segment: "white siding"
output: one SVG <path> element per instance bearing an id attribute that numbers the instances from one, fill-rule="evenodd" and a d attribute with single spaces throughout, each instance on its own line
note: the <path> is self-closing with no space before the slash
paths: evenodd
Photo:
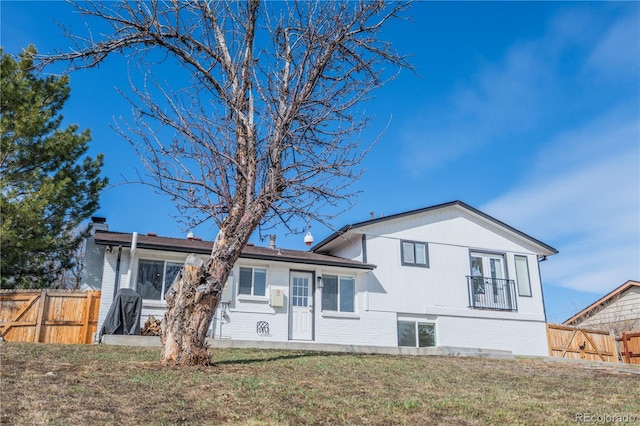
<path id="1" fill-rule="evenodd" d="M 335 256 L 344 258 L 348 259 L 357 260 L 363 262 L 362 243 L 360 238 L 355 238 L 355 241 L 344 241 L 345 244 L 331 254 Z"/>
<path id="2" fill-rule="evenodd" d="M 369 274 L 366 282 L 369 314 L 380 313 L 397 313 L 401 316 L 429 317 L 437 316 L 437 345 L 511 350 L 516 354 L 547 355 L 544 309 L 538 262 L 533 246 L 514 234 L 480 219 L 462 209 L 448 208 L 371 224 L 355 231 L 367 235 L 366 249 L 368 262 L 378 267 Z M 470 251 L 497 253 L 503 255 L 506 263 L 506 278 L 516 281 L 515 255 L 527 256 L 532 296 L 516 296 L 517 312 L 508 312 L 473 309 L 469 308 L 467 277 L 470 273 Z M 427 242 L 430 267 L 401 265 L 401 240 Z M 361 240 L 352 234 L 342 247 L 333 254 L 360 253 Z M 397 331 L 394 324 L 384 328 L 396 338 Z M 517 281 L 514 288 L 517 295 Z"/>
<path id="3" fill-rule="evenodd" d="M 456 206 L 371 224 L 348 233 L 332 254 L 346 258 L 363 261 L 362 234 L 366 235 L 366 262 L 378 266 L 372 271 L 360 271 L 343 268 L 246 259 L 239 259 L 233 270 L 233 296 L 229 305 L 221 305 L 216 314 L 212 334 L 216 337 L 235 339 L 289 341 L 290 275 L 292 270 L 313 273 L 313 338 L 315 342 L 351 345 L 397 346 L 397 318 L 429 321 L 436 323 L 436 344 L 440 346 L 508 350 L 524 355 L 547 355 L 544 309 L 537 255 L 534 245 L 523 237 Z M 516 280 L 514 255 L 527 256 L 532 293 L 531 297 L 517 297 L 517 312 L 492 311 L 470 308 L 466 276 L 470 274 L 470 254 L 472 250 L 503 254 L 505 260 L 507 278 Z M 322 290 L 316 287 L 316 277 L 327 274 L 355 276 L 356 280 L 355 313 L 322 312 Z M 120 287 L 130 286 L 135 289 L 138 258 L 184 261 L 186 254 L 160 251 L 138 250 L 129 268 L 129 249 L 123 249 L 120 269 Z M 267 288 L 265 297 L 238 296 L 239 266 L 267 268 Z M 99 327 L 103 321 L 113 297 L 117 250 L 105 254 Z M 402 265 L 400 246 L 401 240 L 420 241 L 428 244 L 429 268 Z M 142 323 L 150 315 L 161 317 L 166 306 L 163 301 L 144 301 Z M 284 307 L 271 307 L 269 293 L 276 288 L 284 293 Z M 259 335 L 255 328 L 259 320 L 269 323 L 269 335 Z"/>
<path id="4" fill-rule="evenodd" d="M 483 220 L 461 208 L 452 207 L 447 209 L 436 210 L 414 215 L 397 218 L 392 220 L 375 223 L 369 226 L 358 228 L 358 232 L 392 238 L 422 241 L 426 240 L 430 242 L 479 249 L 499 251 L 510 251 L 534 254 L 534 247 L 521 238 L 515 236 L 502 228 Z"/>
<path id="5" fill-rule="evenodd" d="M 378 266 L 372 273 L 375 277 L 369 282 L 380 283 L 380 291 L 372 291 L 371 300 L 371 310 L 425 313 L 428 306 L 438 306 L 465 309 L 469 306 L 468 286 L 466 276 L 470 274 L 470 263 L 469 258 L 471 250 L 493 252 L 504 255 L 507 268 L 507 278 L 516 280 L 514 255 L 527 256 L 532 290 L 532 297 L 517 297 L 518 312 L 537 315 L 539 320 L 544 320 L 544 312 L 540 279 L 537 258 L 534 253 L 529 252 L 529 248 L 508 239 L 503 235 L 490 232 L 484 227 L 464 216 L 449 217 L 438 215 L 444 222 L 426 220 L 427 224 L 408 231 L 397 224 L 383 224 L 385 229 L 371 229 L 362 231 L 381 236 L 369 236 L 367 240 L 367 261 Z M 428 243 L 429 253 L 429 268 L 401 265 L 400 240 L 422 241 Z M 402 220 L 405 227 L 415 225 L 415 218 Z M 440 240 L 448 233 L 452 236 L 451 243 L 445 243 Z M 465 229 L 464 233 L 458 232 L 458 228 Z"/>

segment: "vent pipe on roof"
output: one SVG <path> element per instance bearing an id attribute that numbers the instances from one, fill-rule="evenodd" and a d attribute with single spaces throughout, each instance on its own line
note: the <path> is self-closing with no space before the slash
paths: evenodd
<path id="1" fill-rule="evenodd" d="M 269 246 L 271 249 L 275 249 L 276 247 L 276 235 L 272 234 L 273 235 L 269 235 L 270 243 L 269 241 Z"/>

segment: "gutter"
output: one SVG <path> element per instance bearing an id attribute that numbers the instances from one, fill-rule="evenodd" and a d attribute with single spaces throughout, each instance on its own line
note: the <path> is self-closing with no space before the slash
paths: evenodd
<path id="1" fill-rule="evenodd" d="M 241 254 L 239 258 L 249 259 L 282 261 L 301 264 L 342 267 L 347 268 L 357 269 L 372 270 L 376 268 L 376 265 L 363 263 L 361 264 L 346 264 L 340 261 L 304 259 L 296 258 L 292 258 L 285 256 L 268 256 L 257 254 Z"/>
<path id="2" fill-rule="evenodd" d="M 301 264 L 340 267 L 353 269 L 368 270 L 376 269 L 376 265 L 364 263 L 348 263 L 342 262 L 340 258 L 333 259 L 313 259 L 293 257 L 281 254 L 276 254 L 270 255 L 262 253 L 240 253 L 240 258 L 293 263 Z M 131 247 L 131 253 L 129 267 L 129 280 L 132 279 L 131 269 L 134 262 L 134 255 L 137 249 L 165 250 L 184 253 L 193 253 L 205 255 L 210 254 L 210 249 L 203 247 L 174 247 L 145 242 L 138 242 L 138 234 L 134 232 L 132 235 L 130 244 L 126 241 L 106 238 L 102 238 L 97 244 L 102 245 L 112 245 L 119 244 L 125 247 Z M 312 254 L 330 257 L 332 256 L 320 253 L 314 253 Z"/>

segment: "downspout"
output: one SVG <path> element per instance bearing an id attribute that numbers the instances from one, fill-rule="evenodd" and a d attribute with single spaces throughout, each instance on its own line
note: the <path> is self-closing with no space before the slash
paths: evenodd
<path id="1" fill-rule="evenodd" d="M 362 234 L 361 240 L 362 260 L 363 263 L 367 263 L 367 236 L 366 234 Z"/>
<path id="2" fill-rule="evenodd" d="M 114 300 L 119 289 L 120 273 L 121 256 L 122 250 L 122 245 L 118 245 L 118 251 L 116 267 L 115 276 L 115 281 L 113 297 Z"/>
<path id="3" fill-rule="evenodd" d="M 547 256 L 537 256 L 538 263 L 537 265 L 538 275 L 540 286 L 541 295 L 542 299 L 543 311 L 545 323 L 548 322 L 547 317 L 546 306 L 545 302 L 543 285 L 542 280 L 540 267 L 540 263 L 545 261 L 547 260 Z"/>
<path id="4" fill-rule="evenodd" d="M 131 255 L 132 256 L 134 255 L 137 249 L 138 235 L 138 233 L 137 232 L 133 232 L 132 236 Z"/>
<path id="5" fill-rule="evenodd" d="M 132 236 L 132 240 L 130 252 L 129 262 L 127 274 L 127 288 L 132 288 L 131 284 L 132 278 L 132 269 L 133 269 L 132 265 L 134 264 L 135 256 L 137 250 L 138 234 L 137 232 L 133 232 Z"/>
<path id="6" fill-rule="evenodd" d="M 367 249 L 367 234 L 362 234 L 361 240 L 362 260 L 363 264 L 368 262 Z M 367 289 L 364 293 L 364 310 L 368 312 L 369 310 L 369 292 Z M 361 280 L 365 281 L 366 288 L 368 289 L 368 282 L 369 274 L 373 272 L 369 271 L 368 273 L 361 274 L 360 277 Z"/>

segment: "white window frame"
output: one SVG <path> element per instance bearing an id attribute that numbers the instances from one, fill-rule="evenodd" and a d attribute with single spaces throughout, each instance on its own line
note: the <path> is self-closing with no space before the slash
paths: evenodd
<path id="1" fill-rule="evenodd" d="M 429 268 L 429 251 L 427 242 L 407 240 L 400 240 L 401 254 L 401 264 L 404 266 L 415 266 L 420 267 Z M 417 263 L 417 253 L 416 246 L 420 245 L 424 246 L 424 263 Z M 405 260 L 405 245 L 411 245 L 412 254 L 413 261 L 409 261 Z"/>
<path id="2" fill-rule="evenodd" d="M 528 262 L 528 256 L 522 255 L 514 255 L 514 261 L 516 276 L 518 291 L 518 295 L 522 297 L 532 297 L 531 276 L 529 267 Z M 521 271 L 518 264 L 518 259 L 524 259 L 524 266 L 525 270 Z"/>
<path id="3" fill-rule="evenodd" d="M 328 274 L 323 274 L 323 284 L 321 302 L 321 311 L 330 313 L 333 312 L 337 312 L 347 314 L 356 314 L 356 277 L 352 275 Z M 325 309 L 324 302 L 324 296 L 326 291 L 326 283 L 325 279 L 328 277 L 335 277 L 337 281 L 336 292 L 336 310 L 330 309 Z M 341 295 L 342 279 L 348 279 L 352 280 L 353 284 L 352 310 L 350 311 L 341 309 Z"/>
<path id="4" fill-rule="evenodd" d="M 141 276 L 140 271 L 140 266 L 141 262 L 163 262 L 162 277 L 162 283 L 160 295 L 159 299 L 151 298 L 153 299 L 145 298 L 143 296 L 143 300 L 152 301 L 165 301 L 165 297 L 168 290 L 167 283 L 169 287 L 173 284 L 173 280 L 170 284 L 166 282 L 166 273 L 168 264 L 180 265 L 181 269 L 185 263 L 182 261 L 162 259 L 145 258 L 137 259 L 136 284 L 136 291 L 140 294 L 140 283 L 139 281 Z"/>
<path id="5" fill-rule="evenodd" d="M 250 266 L 239 266 L 237 275 L 238 279 L 236 287 L 237 287 L 237 294 L 239 298 L 250 299 L 266 300 L 267 298 L 269 285 L 268 282 L 268 267 Z M 251 281 L 250 294 L 246 293 L 241 293 L 241 280 L 242 276 L 241 269 L 251 269 Z M 264 287 L 264 294 L 255 294 L 255 274 L 257 270 L 264 271 L 265 280 Z"/>
<path id="6" fill-rule="evenodd" d="M 400 319 L 397 321 L 398 345 L 400 347 L 414 347 L 418 348 L 425 347 L 433 347 L 437 346 L 437 326 L 434 321 L 412 320 L 406 320 Z M 413 324 L 414 328 L 414 333 L 415 343 L 413 346 L 403 345 L 400 344 L 400 334 L 399 327 L 400 323 L 409 323 Z M 433 327 L 433 345 L 420 346 L 419 331 L 420 325 L 427 325 Z"/>

